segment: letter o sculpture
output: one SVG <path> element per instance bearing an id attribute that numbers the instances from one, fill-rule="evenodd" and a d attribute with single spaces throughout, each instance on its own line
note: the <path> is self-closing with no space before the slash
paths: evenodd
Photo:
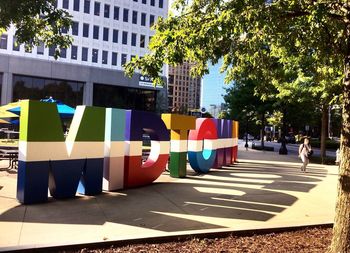
<path id="1" fill-rule="evenodd" d="M 196 130 L 189 130 L 188 141 L 188 156 L 191 167 L 197 172 L 202 173 L 208 173 L 210 169 L 213 165 L 215 161 L 216 153 L 217 131 L 215 123 L 212 119 L 205 118 L 201 118 L 196 120 Z"/>

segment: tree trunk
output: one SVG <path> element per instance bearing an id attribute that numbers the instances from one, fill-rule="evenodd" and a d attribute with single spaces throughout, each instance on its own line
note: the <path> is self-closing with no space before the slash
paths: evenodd
<path id="1" fill-rule="evenodd" d="M 326 144 L 328 120 L 328 105 L 327 107 L 324 103 L 322 106 L 322 111 L 321 130 L 321 138 L 320 149 L 320 153 L 322 164 L 326 163 L 325 162 L 326 154 Z"/>
<path id="2" fill-rule="evenodd" d="M 264 149 L 264 140 L 265 130 L 264 132 L 265 126 L 265 111 L 262 115 L 262 121 L 261 136 L 261 147 L 263 151 Z"/>
<path id="3" fill-rule="evenodd" d="M 343 97 L 343 107 L 342 116 L 343 120 L 341 142 L 341 160 L 339 169 L 338 186 L 338 193 L 337 197 L 335 221 L 334 223 L 332 243 L 329 251 L 333 253 L 344 252 L 350 252 L 350 49 L 345 61 L 345 73 Z M 349 44 L 349 50 L 350 48 L 350 42 Z"/>

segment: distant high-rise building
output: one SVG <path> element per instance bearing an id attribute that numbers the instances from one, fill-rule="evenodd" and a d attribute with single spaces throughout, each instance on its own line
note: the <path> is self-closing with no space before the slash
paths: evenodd
<path id="1" fill-rule="evenodd" d="M 200 109 L 201 82 L 201 78 L 199 77 L 194 78 L 190 76 L 190 69 L 192 64 L 186 62 L 183 64 L 175 67 L 169 66 L 168 79 L 168 95 L 169 111 L 181 113 L 186 113 L 194 109 Z"/>

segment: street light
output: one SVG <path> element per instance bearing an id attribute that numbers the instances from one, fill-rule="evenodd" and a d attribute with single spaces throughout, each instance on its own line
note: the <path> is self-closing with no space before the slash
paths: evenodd
<path id="1" fill-rule="evenodd" d="M 283 126 L 281 140 L 281 146 L 279 150 L 279 154 L 282 155 L 287 155 L 288 153 L 288 151 L 286 145 L 286 141 L 285 137 L 286 133 L 286 108 L 284 108 L 283 111 Z"/>
<path id="2" fill-rule="evenodd" d="M 244 110 L 245 113 L 246 111 L 246 134 L 245 138 L 246 140 L 245 147 L 247 151 L 248 149 L 248 127 L 249 119 L 252 114 L 252 112 L 247 112 L 247 110 Z"/>

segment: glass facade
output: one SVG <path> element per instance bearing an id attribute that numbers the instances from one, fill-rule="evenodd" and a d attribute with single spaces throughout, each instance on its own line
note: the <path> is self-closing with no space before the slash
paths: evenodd
<path id="1" fill-rule="evenodd" d="M 38 100 L 49 97 L 59 100 L 68 105 L 74 107 L 83 103 L 83 90 L 84 84 L 80 82 L 69 81 L 63 80 L 59 80 L 40 78 L 27 76 L 17 75 L 13 75 L 13 101 L 17 101 L 20 99 L 33 99 Z"/>
<path id="2" fill-rule="evenodd" d="M 124 87 L 98 84 L 94 84 L 93 97 L 93 105 L 96 106 L 117 108 L 124 109 L 133 109 L 145 111 L 155 111 L 156 105 L 157 91 L 153 90 L 141 89 Z"/>

